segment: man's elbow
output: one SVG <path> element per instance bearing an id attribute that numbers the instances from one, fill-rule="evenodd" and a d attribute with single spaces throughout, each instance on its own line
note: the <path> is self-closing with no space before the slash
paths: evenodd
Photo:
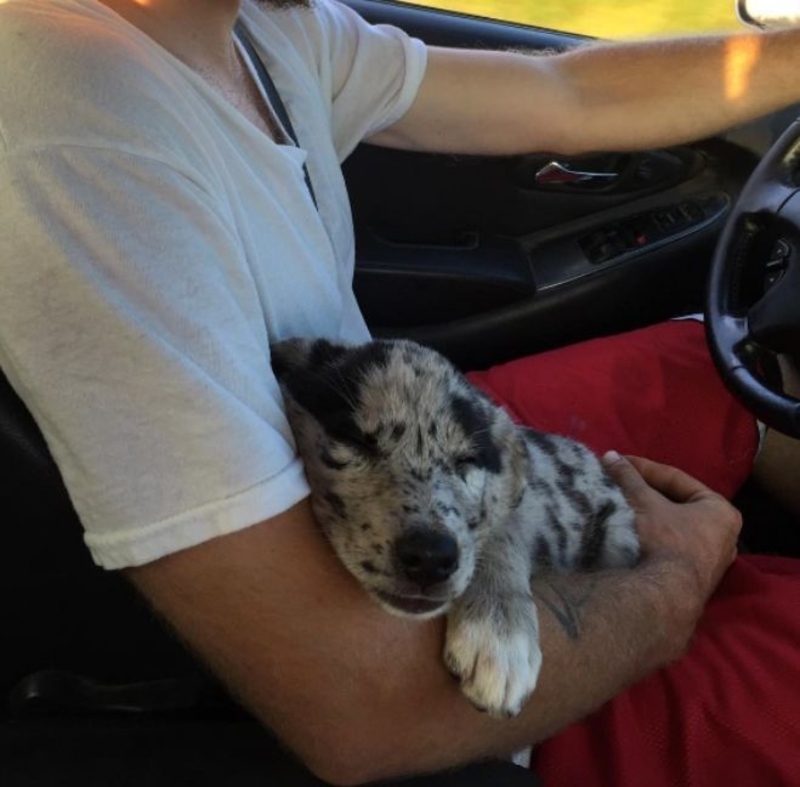
<path id="1" fill-rule="evenodd" d="M 334 787 L 355 787 L 373 782 L 385 775 L 382 771 L 368 767 L 358 761 L 358 758 L 349 759 L 338 753 L 332 757 L 313 762 L 303 762 L 311 773 L 323 782 Z"/>
<path id="2" fill-rule="evenodd" d="M 427 713 L 419 713 L 419 696 L 410 701 L 409 694 L 399 695 L 364 678 L 373 690 L 363 693 L 357 689 L 346 692 L 346 696 L 334 692 L 335 700 L 330 703 L 318 697 L 313 706 L 296 707 L 284 729 L 273 727 L 308 769 L 321 780 L 332 785 L 359 785 L 386 779 L 402 778 L 459 764 L 461 758 L 454 740 L 442 735 L 442 718 L 454 719 L 448 708 L 439 713 L 434 709 L 442 704 L 432 700 Z M 393 682 L 384 675 L 387 685 Z"/>
<path id="3" fill-rule="evenodd" d="M 339 787 L 353 787 L 382 779 L 397 778 L 410 775 L 418 769 L 415 764 L 398 756 L 402 749 L 402 740 L 387 741 L 373 730 L 368 732 L 359 722 L 309 736 L 306 740 L 298 742 L 294 750 L 305 766 L 318 778 L 324 782 Z"/>

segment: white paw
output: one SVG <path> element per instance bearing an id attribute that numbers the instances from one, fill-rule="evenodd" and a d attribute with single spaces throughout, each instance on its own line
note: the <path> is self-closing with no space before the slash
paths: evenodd
<path id="1" fill-rule="evenodd" d="M 538 642 L 538 628 L 534 609 L 531 604 L 532 616 L 528 618 L 529 625 L 506 631 L 499 630 L 486 621 L 465 619 L 449 622 L 445 647 L 444 658 L 447 667 L 460 681 L 462 691 L 474 706 L 494 717 L 505 718 L 517 715 L 536 685 L 543 657 Z"/>

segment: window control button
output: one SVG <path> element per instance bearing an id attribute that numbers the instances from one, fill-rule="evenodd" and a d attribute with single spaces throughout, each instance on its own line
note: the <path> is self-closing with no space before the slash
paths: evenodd
<path id="1" fill-rule="evenodd" d="M 643 250 L 651 245 L 664 242 L 702 223 L 710 217 L 709 213 L 724 206 L 719 197 L 709 197 L 688 200 L 646 212 L 625 220 L 595 229 L 579 240 L 579 244 L 590 263 L 595 264 L 605 263 L 622 255 Z M 776 246 L 771 259 L 784 259 L 783 247 Z"/>

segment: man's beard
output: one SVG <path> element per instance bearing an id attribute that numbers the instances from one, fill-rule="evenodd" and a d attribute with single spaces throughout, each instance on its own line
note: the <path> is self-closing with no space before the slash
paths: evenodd
<path id="1" fill-rule="evenodd" d="M 258 5 L 271 7 L 276 9 L 307 8 L 312 7 L 314 0 L 254 0 Z"/>

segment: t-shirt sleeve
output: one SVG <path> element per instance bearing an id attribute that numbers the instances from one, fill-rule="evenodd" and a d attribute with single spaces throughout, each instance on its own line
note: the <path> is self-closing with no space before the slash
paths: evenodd
<path id="1" fill-rule="evenodd" d="M 315 7 L 319 28 L 319 62 L 321 83 L 329 92 L 334 143 L 341 161 L 364 139 L 390 126 L 406 113 L 414 101 L 424 76 L 427 62 L 427 50 L 423 42 L 390 25 L 370 25 L 347 6 L 328 0 L 321 0 Z"/>
<path id="2" fill-rule="evenodd" d="M 161 162 L 119 151 L 64 145 L 0 158 L 0 191 L 3 195 L 0 243 L 4 285 L 0 289 L 0 365 L 27 405 L 42 430 L 85 529 L 85 539 L 97 564 L 110 568 L 137 565 L 276 515 L 307 495 L 308 489 L 283 411 L 281 395 L 269 365 L 269 336 L 231 219 L 201 183 Z"/>

